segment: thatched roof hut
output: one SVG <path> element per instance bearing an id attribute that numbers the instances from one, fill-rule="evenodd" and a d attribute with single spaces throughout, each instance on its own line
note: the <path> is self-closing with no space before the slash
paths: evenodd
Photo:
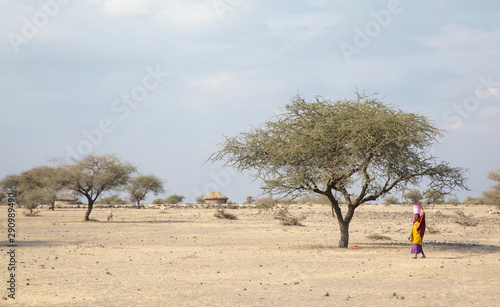
<path id="1" fill-rule="evenodd" d="M 203 197 L 204 202 L 207 204 L 226 204 L 228 199 L 229 198 L 225 196 L 220 193 L 221 192 L 215 191 Z"/>

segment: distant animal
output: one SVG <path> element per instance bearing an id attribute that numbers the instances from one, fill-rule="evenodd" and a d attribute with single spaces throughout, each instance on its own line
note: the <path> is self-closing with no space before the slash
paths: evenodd
<path id="1" fill-rule="evenodd" d="M 109 221 L 113 218 L 113 214 L 112 211 L 108 211 L 107 221 Z"/>
<path id="2" fill-rule="evenodd" d="M 168 209 L 164 206 L 160 208 L 162 209 L 160 210 L 166 210 Z"/>

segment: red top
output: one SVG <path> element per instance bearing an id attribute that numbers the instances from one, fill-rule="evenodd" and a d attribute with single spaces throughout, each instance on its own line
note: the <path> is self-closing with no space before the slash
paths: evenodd
<path id="1" fill-rule="evenodd" d="M 423 212 L 418 218 L 414 218 L 413 224 L 418 221 L 420 223 L 417 229 L 417 231 L 419 234 L 421 238 L 423 238 L 425 233 L 426 224 L 425 223 L 425 212 Z"/>

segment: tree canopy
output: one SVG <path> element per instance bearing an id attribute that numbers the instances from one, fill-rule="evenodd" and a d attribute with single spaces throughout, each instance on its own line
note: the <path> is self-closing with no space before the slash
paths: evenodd
<path id="1" fill-rule="evenodd" d="M 19 206 L 29 209 L 32 215 L 34 209 L 40 205 L 46 203 L 50 204 L 50 208 L 53 209 L 58 193 L 62 190 L 62 186 L 57 182 L 58 174 L 58 169 L 50 166 L 41 166 L 33 168 L 18 175 L 7 175 L 0 183 L 1 189 L 9 193 L 14 193 L 16 196 L 16 201 Z"/>
<path id="2" fill-rule="evenodd" d="M 424 198 L 424 197 L 419 189 L 411 189 L 404 193 L 403 197 L 410 203 L 413 204 L 420 204 L 422 199 Z"/>
<path id="3" fill-rule="evenodd" d="M 88 208 L 85 214 L 85 220 L 88 221 L 95 201 L 104 192 L 122 188 L 127 184 L 130 179 L 132 174 L 136 171 L 136 167 L 128 162 L 122 161 L 115 155 L 97 155 L 89 154 L 78 160 L 73 160 L 69 163 L 61 166 L 61 170 L 59 178 L 61 184 L 66 188 L 85 196 L 88 202 Z"/>
<path id="4" fill-rule="evenodd" d="M 427 204 L 431 204 L 435 205 L 436 204 L 440 204 L 444 202 L 444 198 L 445 194 L 442 192 L 436 189 L 429 189 L 424 195 Z"/>
<path id="5" fill-rule="evenodd" d="M 239 171 L 249 170 L 254 177 L 261 180 L 264 193 L 281 194 L 295 196 L 311 192 L 325 195 L 330 200 L 332 211 L 337 218 L 341 229 L 340 247 L 348 247 L 348 226 L 353 216 L 355 209 L 364 203 L 375 200 L 393 190 L 402 189 L 409 185 L 417 186 L 425 177 L 429 186 L 446 192 L 458 188 L 466 188 L 463 169 L 450 166 L 447 162 L 440 161 L 429 153 L 430 149 L 444 133 L 423 115 L 405 112 L 383 102 L 375 97 L 357 93 L 355 99 L 331 101 L 318 97 L 309 102 L 299 96 L 294 97 L 290 104 L 286 105 L 284 113 L 250 130 L 232 137 L 226 136 L 223 142 L 219 144 L 218 149 L 209 159 L 213 162 L 224 161 L 224 165 L 232 167 Z M 348 212 L 342 212 L 338 200 L 333 196 L 336 191 L 344 198 Z"/>
<path id="6" fill-rule="evenodd" d="M 185 197 L 181 195 L 173 194 L 174 195 L 169 195 L 165 200 L 166 203 L 169 204 L 177 204 L 181 203 L 184 199 Z"/>
<path id="7" fill-rule="evenodd" d="M 489 189 L 491 190 L 485 191 L 483 192 L 483 196 L 484 196 L 487 203 L 493 204 L 499 207 L 500 207 L 500 169 L 496 169 L 498 170 L 493 171 L 488 174 L 488 179 L 492 180 L 493 181 L 497 183 Z"/>
<path id="8" fill-rule="evenodd" d="M 157 177 L 153 175 L 141 175 L 131 179 L 126 188 L 130 196 L 130 199 L 136 203 L 138 208 L 140 208 L 140 202 L 146 198 L 147 194 L 152 192 L 155 196 L 159 194 L 164 192 L 163 182 Z"/>
<path id="9" fill-rule="evenodd" d="M 53 210 L 58 193 L 64 188 L 58 183 L 59 169 L 55 167 L 45 166 L 40 166 L 24 172 L 21 175 L 25 191 L 29 191 L 33 195 L 38 195 L 39 199 L 38 202 L 40 203 L 44 202 L 49 203 L 49 208 Z"/>

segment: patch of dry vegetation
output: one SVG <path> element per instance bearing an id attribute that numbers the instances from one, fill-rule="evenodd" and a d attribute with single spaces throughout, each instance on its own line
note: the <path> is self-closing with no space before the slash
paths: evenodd
<path id="1" fill-rule="evenodd" d="M 461 210 L 456 212 L 456 215 L 453 221 L 458 224 L 459 224 L 463 226 L 476 226 L 480 223 L 479 222 L 478 220 L 474 218 L 472 214 L 468 215 L 465 214 L 463 210 Z"/>
<path id="2" fill-rule="evenodd" d="M 39 216 L 40 211 L 35 209 L 32 209 L 28 211 L 23 211 L 22 213 L 24 216 L 31 217 Z"/>
<path id="3" fill-rule="evenodd" d="M 272 213 L 274 218 L 280 220 L 281 224 L 285 226 L 302 226 L 301 221 L 305 220 L 309 214 L 303 213 L 299 216 L 292 215 L 289 210 L 292 201 L 287 199 L 282 199 L 278 200 L 270 198 L 263 198 L 258 200 L 258 204 L 256 206 L 259 210 L 258 215 L 263 211 Z"/>
<path id="4" fill-rule="evenodd" d="M 426 231 L 431 234 L 436 234 L 440 233 L 440 229 L 439 231 L 438 229 L 431 226 L 427 226 L 427 230 Z"/>
<path id="5" fill-rule="evenodd" d="M 237 216 L 231 213 L 225 212 L 225 210 L 223 209 L 216 209 L 218 210 L 214 213 L 214 217 L 221 219 L 225 219 L 234 220 L 238 219 Z"/>
<path id="6" fill-rule="evenodd" d="M 299 222 L 306 219 L 308 214 L 304 213 L 299 216 L 295 216 L 289 212 L 289 208 L 287 205 L 279 206 L 279 205 L 274 207 L 274 218 L 280 220 L 282 225 L 287 226 L 304 226 Z"/>
<path id="7" fill-rule="evenodd" d="M 370 234 L 372 235 L 368 235 L 367 238 L 371 240 L 391 240 L 391 237 L 386 236 L 378 234 Z"/>

